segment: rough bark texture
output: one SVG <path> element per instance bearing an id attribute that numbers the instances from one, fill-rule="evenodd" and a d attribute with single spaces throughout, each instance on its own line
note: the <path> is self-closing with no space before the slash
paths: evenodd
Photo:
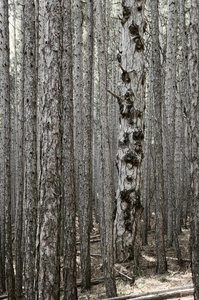
<path id="1" fill-rule="evenodd" d="M 85 132 L 84 126 L 88 125 L 89 120 L 86 120 L 85 117 L 86 109 L 84 112 L 83 79 L 83 54 L 82 50 L 83 42 L 82 38 L 83 24 L 83 8 L 81 0 L 75 0 L 76 24 L 75 56 L 74 79 L 74 95 L 76 106 L 76 138 L 75 142 L 76 150 L 76 184 L 78 212 L 80 231 L 80 240 L 81 238 L 80 249 L 81 254 L 80 256 L 81 262 L 82 284 L 81 288 L 83 292 L 84 291 L 90 289 L 91 272 L 90 257 L 90 219 L 89 215 L 90 211 L 90 198 L 91 197 L 87 198 L 89 192 L 88 189 L 90 189 L 88 182 L 89 173 L 87 173 L 85 178 L 85 172 L 90 172 L 88 164 L 88 157 L 86 157 L 88 153 L 84 153 L 84 141 L 85 137 L 88 144 L 88 136 L 90 132 Z M 90 61 L 86 61 L 87 66 L 90 65 Z M 85 100 L 89 102 L 90 97 L 88 95 L 88 99 Z M 84 164 L 84 154 L 85 155 L 86 160 Z M 85 79 L 89 81 L 89 77 Z M 89 110 L 89 107 L 85 108 Z M 85 182 L 84 178 L 87 180 Z"/>
<path id="2" fill-rule="evenodd" d="M 123 261 L 134 259 L 135 271 L 138 267 L 140 243 L 140 219 L 143 208 L 141 204 L 141 164 L 143 157 L 143 152 L 142 148 L 144 135 L 143 128 L 144 96 L 144 90 L 145 80 L 143 50 L 144 50 L 143 37 L 145 24 L 144 19 L 144 13 L 145 1 L 130 1 L 121 1 L 122 6 L 121 45 L 120 51 L 122 51 L 120 69 L 121 67 L 121 83 L 120 94 L 118 99 L 120 110 L 120 129 L 118 145 L 117 165 L 119 174 L 119 178 L 118 189 L 116 194 L 117 204 L 117 209 L 115 223 L 115 232 L 116 260 Z"/>
<path id="3" fill-rule="evenodd" d="M 76 225 L 75 220 L 76 216 L 75 197 L 75 185 L 74 162 L 73 121 L 73 87 L 72 64 L 72 35 L 71 12 L 71 0 L 67 1 L 62 1 L 63 31 L 63 43 L 62 66 L 62 92 L 63 96 L 62 125 L 62 179 L 63 201 L 64 213 L 63 217 L 64 227 L 64 265 L 63 269 L 64 289 L 64 300 L 77 300 L 76 275 Z"/>
<path id="4" fill-rule="evenodd" d="M 0 252 L 0 289 L 2 292 L 6 290 L 5 283 L 5 230 L 5 215 L 4 182 L 4 134 L 5 136 L 4 129 L 4 88 L 5 84 L 4 73 L 4 38 L 5 40 L 4 33 L 4 13 L 3 15 L 4 4 L 2 0 L 0 3 L 0 32 L 1 30 L 0 39 L 0 69 L 2 70 L 0 76 L 0 96 L 2 100 L 1 101 L 1 128 L 0 126 L 1 130 L 0 132 L 1 136 L 1 148 L 0 165 L 1 169 L 0 178 L 0 188 L 1 190 L 0 195 L 1 193 L 0 202 L 0 212 L 1 216 L 0 223 L 1 228 L 0 229 L 0 234 L 1 240 L 0 247 L 1 245 Z"/>
<path id="5" fill-rule="evenodd" d="M 198 236 L 199 228 L 199 183 L 198 179 L 199 177 L 199 133 L 198 129 L 199 111 L 199 35 L 198 31 L 199 25 L 199 4 L 197 0 L 191 0 L 190 21 L 190 40 L 189 63 L 189 70 L 190 92 L 191 106 L 190 115 L 191 137 L 191 182 L 192 186 L 191 209 L 191 238 L 190 242 L 191 246 L 192 271 L 194 287 L 194 299 L 199 299 L 199 234 Z"/>
<path id="6" fill-rule="evenodd" d="M 181 146 L 182 151 L 181 172 L 181 179 L 182 177 L 181 186 L 180 197 L 182 204 L 184 208 L 184 212 L 183 214 L 185 226 L 186 226 L 186 215 L 187 207 L 190 197 L 189 195 L 190 191 L 190 171 L 189 173 L 190 165 L 190 155 L 191 151 L 187 148 L 188 145 L 190 149 L 190 143 L 188 139 L 189 135 L 186 133 L 191 131 L 188 124 L 188 116 L 190 112 L 189 91 L 188 65 L 188 39 L 187 35 L 188 31 L 185 23 L 185 0 L 179 0 L 179 36 L 180 50 L 179 75 L 180 79 L 179 86 L 179 94 L 181 101 L 181 108 L 183 116 L 182 119 L 182 141 Z"/>
<path id="7" fill-rule="evenodd" d="M 9 68 L 9 34 L 8 11 L 8 0 L 3 0 L 0 5 L 1 5 L 0 11 L 3 17 L 1 36 L 2 37 L 3 57 L 2 55 L 3 62 L 1 70 L 2 74 L 2 84 L 1 97 L 3 104 L 3 110 L 2 121 L 4 122 L 3 145 L 4 167 L 4 188 L 3 192 L 5 209 L 5 229 L 6 237 L 5 241 L 6 257 L 6 268 L 7 282 L 8 298 L 11 300 L 15 300 L 15 282 L 13 265 L 12 246 L 12 239 L 11 216 L 11 160 L 10 162 L 11 154 L 11 116 L 10 91 Z"/>
<path id="8" fill-rule="evenodd" d="M 165 248 L 164 235 L 164 221 L 163 217 L 164 203 L 164 197 L 163 174 L 163 155 L 162 132 L 162 88 L 161 69 L 160 54 L 159 31 L 159 27 L 158 0 L 151 0 L 151 9 L 152 31 L 152 61 L 153 83 L 154 109 L 155 108 L 154 134 L 154 138 L 155 164 L 155 185 L 156 221 L 156 243 L 157 265 L 156 269 L 157 273 L 162 273 L 166 272 L 167 268 Z"/>
<path id="9" fill-rule="evenodd" d="M 99 76 L 100 108 L 101 141 L 101 164 L 102 168 L 100 169 L 102 173 L 102 191 L 101 216 L 101 222 L 100 226 L 101 228 L 102 250 L 103 266 L 105 281 L 106 291 L 107 297 L 112 297 L 116 295 L 116 290 L 114 268 L 114 261 L 113 238 L 113 216 L 112 193 L 112 179 L 111 168 L 110 145 L 109 138 L 108 119 L 107 86 L 107 69 L 106 52 L 105 31 L 102 22 L 103 18 L 102 13 L 102 4 L 97 0 L 96 7 L 96 21 L 97 35 L 98 57 Z"/>
<path id="10" fill-rule="evenodd" d="M 167 43 L 166 66 L 165 93 L 167 126 L 166 139 L 167 143 L 167 159 L 168 193 L 168 217 L 167 240 L 167 245 L 171 246 L 173 241 L 174 225 L 175 196 L 174 181 L 174 153 L 175 149 L 174 145 L 175 133 L 175 108 L 176 86 L 175 84 L 176 80 L 176 35 L 177 31 L 176 22 L 176 8 L 177 4 L 170 0 L 168 2 L 168 12 L 167 35 Z"/>
<path id="11" fill-rule="evenodd" d="M 41 167 L 40 182 L 39 216 L 38 259 L 38 292 L 37 299 L 55 300 L 59 299 L 60 293 L 60 276 L 59 241 L 60 219 L 61 182 L 61 130 L 60 126 L 61 110 L 61 78 L 60 74 L 61 70 L 62 38 L 62 25 L 61 0 L 51 1 L 44 1 L 42 12 L 43 18 L 43 22 L 42 61 L 42 91 L 41 116 L 41 142 L 40 163 Z"/>
<path id="12" fill-rule="evenodd" d="M 25 279 L 24 283 L 25 287 L 25 295 L 26 299 L 34 299 L 35 295 L 34 279 L 35 277 L 35 265 L 36 243 L 37 217 L 37 202 L 38 204 L 37 195 L 38 197 L 37 190 L 37 109 L 36 78 L 37 80 L 36 71 L 36 46 L 35 23 L 35 7 L 34 0 L 29 1 L 24 0 L 24 6 L 24 77 L 24 211 L 25 233 L 25 262 L 24 269 Z"/>
<path id="13" fill-rule="evenodd" d="M 15 253 L 16 275 L 15 282 L 16 288 L 15 286 L 16 292 L 16 298 L 19 299 L 22 297 L 23 273 L 23 257 L 22 253 L 23 249 L 23 206 L 24 181 L 24 170 L 23 165 L 24 167 L 23 152 L 24 148 L 23 146 L 24 138 L 23 140 L 24 126 L 24 1 L 22 1 L 21 16 L 21 36 L 20 43 L 21 41 L 20 48 L 20 74 L 19 97 L 20 100 L 18 106 L 18 122 L 19 122 L 17 135 L 18 143 L 18 175 L 17 181 L 18 185 L 17 187 L 16 204 L 15 227 Z"/>

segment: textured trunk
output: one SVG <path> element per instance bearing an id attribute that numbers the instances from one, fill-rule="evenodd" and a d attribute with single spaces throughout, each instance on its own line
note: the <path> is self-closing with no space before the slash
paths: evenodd
<path id="1" fill-rule="evenodd" d="M 183 122 L 182 117 L 182 112 L 181 99 L 179 94 L 177 94 L 176 97 L 176 101 L 175 122 L 175 143 L 174 148 L 175 146 L 174 165 L 174 174 L 175 194 L 175 208 L 176 214 L 175 212 L 176 217 L 175 224 L 177 233 L 178 235 L 181 231 L 181 222 L 182 208 L 183 200 L 181 192 L 182 188 L 182 175 L 181 171 L 182 163 L 182 141 L 182 129 L 183 131 L 182 122 Z"/>
<path id="2" fill-rule="evenodd" d="M 73 139 L 73 87 L 72 64 L 72 34 L 71 11 L 71 1 L 62 1 L 63 31 L 63 43 L 62 66 L 62 91 L 63 95 L 62 126 L 62 163 L 63 201 L 64 213 L 63 217 L 64 227 L 64 266 L 63 270 L 64 286 L 64 300 L 77 300 L 76 275 L 76 225 L 75 221 L 76 217 L 75 196 L 75 184 L 74 161 L 74 152 L 73 148 L 74 144 Z"/>
<path id="3" fill-rule="evenodd" d="M 144 18 L 144 13 L 145 1 L 131 1 L 121 1 L 123 17 L 121 21 L 121 51 L 122 51 L 120 67 L 122 71 L 122 78 L 120 94 L 118 99 L 120 110 L 120 128 L 118 148 L 117 163 L 119 178 L 118 189 L 116 194 L 117 204 L 117 209 L 115 223 L 115 232 L 116 260 L 123 261 L 134 259 L 135 273 L 138 268 L 140 248 L 140 219 L 143 208 L 141 204 L 141 164 L 143 157 L 143 152 L 142 148 L 144 135 L 143 130 L 144 94 L 145 77 L 144 68 L 144 55 L 143 34 L 145 25 Z"/>
<path id="4" fill-rule="evenodd" d="M 10 162 L 11 154 L 11 117 L 10 92 L 9 69 L 9 34 L 8 11 L 8 2 L 9 1 L 5 0 L 1 2 L 1 13 L 3 16 L 3 23 L 0 25 L 3 26 L 1 33 L 2 37 L 3 57 L 3 64 L 1 69 L 2 75 L 2 93 L 1 97 L 4 107 L 3 111 L 2 120 L 4 123 L 3 144 L 4 166 L 4 192 L 3 190 L 5 209 L 5 229 L 6 237 L 5 241 L 6 257 L 7 287 L 8 293 L 8 298 L 11 300 L 15 300 L 15 284 L 13 264 L 12 249 L 12 239 L 11 216 L 11 160 Z"/>
<path id="5" fill-rule="evenodd" d="M 151 176 L 151 167 L 152 163 L 151 158 L 151 153 L 152 147 L 151 143 L 152 137 L 152 127 L 153 113 L 152 90 L 152 83 L 153 79 L 151 67 L 150 65 L 150 71 L 149 75 L 147 91 L 146 95 L 146 99 L 145 122 L 145 128 L 144 151 L 144 157 L 142 167 L 142 180 L 143 188 L 142 201 L 144 210 L 143 213 L 142 237 L 142 243 L 143 245 L 147 245 L 148 241 L 147 240 L 147 233 L 150 226 L 150 205 L 151 199 L 150 195 L 151 193 L 150 189 L 151 185 L 151 181 L 153 180 Z"/>
<path id="6" fill-rule="evenodd" d="M 199 35 L 198 31 L 199 25 L 199 4 L 197 0 L 192 0 L 190 10 L 190 39 L 189 62 L 189 71 L 190 93 L 191 104 L 190 115 L 191 139 L 192 143 L 191 148 L 191 185 L 192 189 L 191 202 L 191 251 L 192 265 L 191 263 L 194 288 L 194 300 L 199 299 L 199 241 L 198 237 L 199 227 L 199 185 L 198 181 L 199 175 L 199 133 L 198 129 L 199 111 Z"/>
<path id="7" fill-rule="evenodd" d="M 23 204 L 24 182 L 24 170 L 23 165 L 24 167 L 23 154 L 23 145 L 24 139 L 23 141 L 24 125 L 24 50 L 24 1 L 22 1 L 21 16 L 21 36 L 20 67 L 20 77 L 19 98 L 20 100 L 18 106 L 18 116 L 19 120 L 18 131 L 17 135 L 18 143 L 18 180 L 16 205 L 15 228 L 15 253 L 16 275 L 16 298 L 19 299 L 22 297 L 23 271 L 23 256 L 22 251 L 23 251 L 22 247 L 23 243 Z"/>
<path id="8" fill-rule="evenodd" d="M 82 38 L 83 22 L 83 11 L 82 4 L 80 0 L 75 1 L 76 9 L 76 29 L 75 52 L 74 84 L 74 95 L 76 106 L 76 141 L 75 139 L 76 147 L 76 191 L 78 212 L 80 231 L 80 241 L 81 239 L 80 248 L 81 269 L 82 277 L 82 283 L 81 287 L 82 291 L 90 289 L 91 272 L 90 257 L 90 216 L 89 218 L 90 210 L 90 198 L 85 198 L 86 194 L 90 188 L 88 182 L 88 178 L 90 170 L 90 166 L 88 166 L 88 160 L 86 160 L 86 164 L 84 164 L 84 158 L 89 159 L 86 152 L 84 148 L 84 137 L 88 138 L 89 132 L 84 131 L 85 122 L 85 117 L 83 95 L 83 55 L 82 48 L 83 42 Z M 84 180 L 85 173 L 83 172 L 87 172 L 86 180 Z M 87 120 L 87 126 L 90 121 Z M 89 61 L 85 62 L 90 65 Z M 86 80 L 90 80 L 87 77 Z M 86 187 L 86 193 L 84 192 Z M 87 101 L 91 100 L 89 98 Z M 90 110 L 88 107 L 86 109 Z"/>
<path id="9" fill-rule="evenodd" d="M 18 141 L 18 135 L 17 137 L 18 131 L 18 57 L 17 52 L 18 54 L 17 43 L 17 32 L 16 27 L 17 25 L 16 20 L 17 22 L 16 15 L 16 5 L 15 1 L 12 1 L 13 11 L 13 22 L 14 26 L 13 30 L 14 38 L 13 36 L 14 48 L 14 85 L 13 94 L 11 97 L 11 121 L 12 125 L 11 126 L 11 177 L 11 218 L 13 224 L 15 220 L 16 202 L 16 201 L 18 193 L 18 175 L 17 177 L 18 171 L 18 148 L 19 150 Z"/>
<path id="10" fill-rule="evenodd" d="M 167 35 L 167 45 L 166 68 L 165 95 L 166 106 L 167 128 L 166 136 L 167 146 L 167 164 L 168 186 L 168 212 L 167 243 L 168 247 L 172 245 L 173 240 L 175 244 L 176 253 L 179 261 L 179 263 L 183 263 L 182 262 L 181 254 L 178 239 L 176 225 L 176 210 L 175 187 L 174 171 L 175 153 L 175 123 L 176 101 L 176 60 L 177 42 L 176 38 L 177 30 L 177 23 L 176 19 L 177 7 L 177 3 L 170 0 L 168 2 L 168 12 Z"/>
<path id="11" fill-rule="evenodd" d="M 182 150 L 181 173 L 181 178 L 182 182 L 181 183 L 180 197 L 184 209 L 184 213 L 183 215 L 185 219 L 184 221 L 186 225 L 186 208 L 190 198 L 189 196 L 190 188 L 190 175 L 189 171 L 190 167 L 190 151 L 186 151 L 187 146 L 190 145 L 188 138 L 187 132 L 188 128 L 188 115 L 190 112 L 189 96 L 188 91 L 189 93 L 188 72 L 188 47 L 187 30 L 185 22 L 185 0 L 180 0 L 179 5 L 179 33 L 180 52 L 179 75 L 180 79 L 179 86 L 179 91 L 181 102 L 182 107 L 181 108 L 182 112 L 184 112 L 182 119 L 182 136 L 181 134 L 182 142 Z"/>
<path id="12" fill-rule="evenodd" d="M 37 299 L 56 300 L 60 298 L 60 266 L 59 251 L 60 211 L 61 189 L 61 130 L 60 126 L 61 110 L 61 73 L 62 35 L 62 25 L 61 0 L 52 1 L 44 1 L 43 8 L 41 12 L 43 16 L 43 22 L 42 59 L 42 91 L 41 116 L 41 142 L 40 163 L 41 167 L 40 182 L 39 217 L 38 256 L 38 292 Z"/>
<path id="13" fill-rule="evenodd" d="M 154 147 L 155 155 L 155 193 L 156 215 L 156 247 L 157 261 L 157 265 L 156 269 L 157 273 L 162 273 L 166 272 L 167 268 L 165 248 L 164 235 L 164 221 L 163 217 L 164 203 L 164 196 L 163 173 L 163 157 L 162 134 L 162 90 L 161 67 L 160 54 L 159 31 L 159 27 L 158 0 L 152 0 L 151 3 L 152 34 L 152 61 L 153 83 L 153 88 L 154 104 L 155 112 L 154 137 L 155 143 Z"/>
<path id="14" fill-rule="evenodd" d="M 102 207 L 101 222 L 100 226 L 101 228 L 102 250 L 103 266 L 105 281 L 106 291 L 107 297 L 112 297 L 116 296 L 116 290 L 114 268 L 114 261 L 113 238 L 113 216 L 112 193 L 112 179 L 111 168 L 110 145 L 109 139 L 108 118 L 107 88 L 107 76 L 106 43 L 105 34 L 106 28 L 104 28 L 105 24 L 102 23 L 103 18 L 102 11 L 102 4 L 97 0 L 96 7 L 96 18 L 97 38 L 98 56 L 99 78 L 99 85 L 100 113 L 101 137 L 101 149 L 102 183 L 103 196 L 102 201 Z"/>
<path id="15" fill-rule="evenodd" d="M 167 245 L 171 247 L 173 240 L 173 235 L 174 227 L 173 229 L 174 221 L 175 200 L 174 181 L 174 153 L 175 123 L 175 112 L 176 82 L 176 30 L 177 32 L 176 23 L 176 3 L 170 0 L 168 0 L 168 12 L 167 35 L 167 43 L 166 66 L 166 70 L 165 93 L 165 101 L 167 124 L 166 136 L 167 152 L 167 165 L 168 187 L 168 217 L 167 240 Z"/>
<path id="16" fill-rule="evenodd" d="M 5 291 L 6 287 L 5 286 L 5 279 L 6 281 L 5 274 L 5 208 L 4 187 L 4 180 L 5 176 L 4 172 L 4 135 L 5 137 L 4 128 L 4 97 L 5 99 L 4 92 L 5 81 L 4 74 L 4 46 L 3 48 L 5 38 L 3 34 L 0 34 L 0 69 L 2 70 L 0 74 L 0 96 L 2 100 L 1 101 L 1 113 L 0 111 L 1 116 L 0 120 L 1 124 L 1 131 L 0 129 L 1 137 L 1 146 L 0 165 L 1 169 L 0 180 L 0 196 L 1 194 L 0 201 L 0 234 L 1 240 L 0 247 L 1 245 L 0 252 L 0 288 L 1 292 Z M 0 15 L 0 31 L 3 33 L 4 31 L 4 15 L 2 12 Z M 4 4 L 2 0 L 0 3 L 0 11 L 3 12 L 4 6 Z"/>
<path id="17" fill-rule="evenodd" d="M 37 218 L 37 141 L 37 96 L 36 81 L 37 77 L 36 70 L 36 46 L 35 23 L 35 7 L 34 0 L 28 1 L 24 0 L 24 5 L 24 211 L 25 233 L 25 260 L 24 271 L 25 279 L 24 283 L 25 287 L 25 299 L 34 299 L 35 295 L 34 278 L 35 280 L 35 264 L 36 242 Z"/>

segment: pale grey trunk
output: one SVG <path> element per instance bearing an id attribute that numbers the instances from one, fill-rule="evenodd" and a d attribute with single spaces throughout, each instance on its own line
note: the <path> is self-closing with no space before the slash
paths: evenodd
<path id="1" fill-rule="evenodd" d="M 182 135 L 183 125 L 181 100 L 179 93 L 177 93 L 176 96 L 176 101 L 175 122 L 175 143 L 174 148 L 175 146 L 174 163 L 174 174 L 175 194 L 175 208 L 176 214 L 175 212 L 176 217 L 175 221 L 177 234 L 181 233 L 181 224 L 182 206 L 183 202 L 182 193 L 181 191 L 183 187 L 182 186 L 182 175 L 181 171 L 182 165 Z M 179 87 L 178 86 L 178 91 L 180 91 Z"/>
<path id="2" fill-rule="evenodd" d="M 146 66 L 149 70 L 149 74 L 146 79 L 146 107 L 144 115 L 145 130 L 144 147 L 144 157 L 142 165 L 142 201 L 144 210 L 143 211 L 142 237 L 142 244 L 147 246 L 148 242 L 148 230 L 150 226 L 150 205 L 151 201 L 150 197 L 151 191 L 150 193 L 151 181 L 153 180 L 151 176 L 152 154 L 152 130 L 153 126 L 152 122 L 154 113 L 153 110 L 153 96 L 152 92 L 153 84 L 153 79 L 151 57 L 148 53 L 151 46 L 148 41 L 149 39 L 149 33 L 145 35 L 145 40 L 148 44 L 145 52 L 145 56 Z M 146 2 L 146 11 L 150 11 L 149 3 Z M 149 17 L 148 15 L 147 13 L 147 17 Z"/>
<path id="3" fill-rule="evenodd" d="M 35 265 L 36 243 L 37 217 L 37 173 L 37 85 L 36 78 L 37 80 L 36 65 L 36 46 L 35 23 L 35 7 L 34 0 L 29 1 L 25 0 L 24 3 L 24 207 L 25 241 L 25 255 L 24 272 L 25 278 L 24 282 L 25 288 L 25 299 L 34 299 L 35 295 L 34 278 L 35 280 Z"/>
<path id="4" fill-rule="evenodd" d="M 4 198 L 5 212 L 5 232 L 6 236 L 5 241 L 6 267 L 7 287 L 9 300 L 15 300 L 15 282 L 13 265 L 12 246 L 12 238 L 11 215 L 11 114 L 10 91 L 9 68 L 9 34 L 8 11 L 8 0 L 4 0 L 0 2 L 1 8 L 0 10 L 2 15 L 3 21 L 1 25 L 2 47 L 3 48 L 2 55 L 2 65 L 1 69 L 2 75 L 2 82 L 1 97 L 3 105 L 3 109 L 2 120 L 4 125 L 3 140 L 4 171 L 3 194 Z"/>
<path id="5" fill-rule="evenodd" d="M 18 136 L 17 138 L 18 130 L 18 87 L 19 89 L 18 82 L 18 59 L 17 38 L 17 15 L 16 17 L 17 12 L 16 11 L 17 7 L 15 2 L 14 0 L 12 1 L 13 17 L 13 21 L 14 29 L 13 27 L 14 35 L 13 39 L 14 41 L 14 85 L 13 96 L 11 97 L 12 101 L 11 117 L 12 121 L 11 137 L 12 141 L 11 146 L 12 151 L 11 158 L 11 180 L 12 184 L 11 191 L 11 202 L 12 202 L 11 206 L 11 210 L 12 224 L 15 220 L 16 202 L 18 191 L 18 175 L 17 177 L 18 171 Z"/>
<path id="6" fill-rule="evenodd" d="M 138 271 L 140 248 L 140 220 L 143 209 L 141 202 L 141 164 L 143 157 L 143 152 L 142 148 L 144 135 L 143 130 L 143 114 L 145 105 L 144 100 L 145 81 L 144 64 L 144 52 L 143 35 L 145 26 L 144 15 L 145 1 L 131 1 L 121 1 L 122 6 L 121 45 L 120 49 L 122 51 L 120 67 L 122 71 L 121 77 L 122 79 L 120 93 L 118 97 L 120 109 L 120 129 L 118 147 L 117 161 L 119 176 L 118 189 L 116 194 L 117 204 L 117 209 L 115 223 L 115 235 L 116 259 L 120 261 L 125 261 L 134 259 L 134 272 Z"/>
<path id="7" fill-rule="evenodd" d="M 167 268 L 165 247 L 164 234 L 164 218 L 163 214 L 164 206 L 164 194 L 163 171 L 163 155 L 162 132 L 162 89 L 161 66 L 160 55 L 159 28 L 158 0 L 152 0 L 151 3 L 151 9 L 152 31 L 152 61 L 153 83 L 153 91 L 155 115 L 154 128 L 154 143 L 155 175 L 155 200 L 156 228 L 156 250 L 157 260 L 156 273 L 162 273 L 166 272 Z"/>
<path id="8" fill-rule="evenodd" d="M 105 280 L 106 292 L 107 297 L 112 297 L 116 296 L 116 290 L 114 268 L 114 260 L 113 237 L 113 216 L 112 193 L 112 179 L 111 168 L 110 145 L 109 137 L 108 120 L 107 85 L 107 75 L 106 46 L 105 33 L 102 22 L 103 18 L 102 11 L 102 3 L 99 1 L 97 1 L 96 6 L 96 17 L 97 39 L 98 56 L 99 76 L 99 88 L 100 96 L 99 94 L 100 104 L 100 113 L 101 135 L 101 148 L 102 178 L 102 184 L 103 196 L 102 200 L 103 214 L 101 219 L 105 222 L 100 224 L 101 229 L 102 249 L 103 267 Z"/>
<path id="9" fill-rule="evenodd" d="M 18 128 L 17 136 L 18 142 L 18 171 L 17 178 L 18 176 L 17 183 L 18 181 L 16 200 L 16 206 L 15 227 L 15 253 L 16 275 L 16 296 L 19 300 L 22 296 L 23 274 L 23 232 L 23 204 L 24 182 L 24 172 L 23 165 L 24 167 L 23 154 L 23 145 L 24 139 L 23 141 L 24 125 L 24 1 L 22 1 L 21 16 L 21 24 L 20 57 L 20 78 L 19 93 L 18 114 L 18 123 L 19 121 Z"/>
<path id="10" fill-rule="evenodd" d="M 168 213 L 167 236 L 167 245 L 170 246 L 172 245 L 172 241 L 174 241 L 177 255 L 179 263 L 182 263 L 181 253 L 180 251 L 177 233 L 176 226 L 176 212 L 175 189 L 174 169 L 175 155 L 175 123 L 176 101 L 176 60 L 177 42 L 176 38 L 177 32 L 177 22 L 176 18 L 177 8 L 177 3 L 170 0 L 168 0 L 168 12 L 167 35 L 167 43 L 166 66 L 165 93 L 166 112 L 167 124 L 166 133 L 167 149 L 166 147 L 167 155 L 167 165 L 168 187 Z"/>
<path id="11" fill-rule="evenodd" d="M 90 214 L 91 212 L 90 207 L 90 182 L 87 180 L 90 179 L 90 167 L 89 163 L 91 152 L 86 152 L 84 147 L 88 147 L 91 140 L 89 142 L 90 130 L 90 121 L 85 119 L 85 115 L 89 116 L 91 108 L 84 106 L 84 100 L 87 96 L 89 98 L 85 100 L 90 102 L 90 96 L 86 95 L 90 87 L 83 87 L 83 59 L 82 48 L 83 10 L 81 0 L 75 0 L 76 8 L 76 27 L 75 60 L 74 86 L 76 106 L 76 124 L 77 128 L 76 137 L 76 182 L 77 196 L 78 212 L 80 232 L 80 248 L 81 270 L 82 277 L 81 290 L 84 291 L 90 289 L 91 273 L 90 250 L 90 225 L 91 219 Z M 87 67 L 92 67 L 89 61 L 86 61 Z M 89 76 L 85 78 L 89 81 Z M 84 144 L 84 139 L 86 139 L 86 144 Z M 86 133 L 85 129 L 88 130 Z"/>
<path id="12" fill-rule="evenodd" d="M 168 211 L 167 244 L 168 246 L 172 246 L 174 229 L 173 227 L 174 223 L 175 196 L 174 183 L 174 154 L 175 124 L 175 108 L 176 86 L 176 52 L 177 48 L 176 41 L 176 34 L 177 30 L 176 23 L 176 14 L 177 12 L 176 3 L 170 0 L 168 0 L 168 12 L 167 35 L 167 42 L 166 65 L 165 93 L 165 102 L 167 126 L 166 135 L 167 166 L 168 196 Z"/>
<path id="13" fill-rule="evenodd" d="M 181 146 L 182 151 L 181 170 L 181 187 L 180 196 L 184 210 L 184 214 L 183 212 L 185 227 L 186 225 L 186 219 L 187 205 L 190 199 L 189 195 L 190 191 L 190 174 L 189 170 L 190 166 L 189 167 L 190 161 L 190 150 L 186 151 L 188 145 L 190 145 L 190 141 L 188 139 L 187 130 L 191 131 L 188 125 L 188 116 L 190 112 L 189 94 L 188 69 L 188 45 L 187 30 L 185 20 L 185 0 L 180 0 L 179 5 L 179 37 L 180 49 L 179 56 L 180 54 L 179 73 L 180 78 L 179 87 L 179 92 L 181 101 L 182 119 L 182 131 L 181 136 L 182 142 Z"/>
<path id="14" fill-rule="evenodd" d="M 64 300 L 77 300 L 76 273 L 76 224 L 75 187 L 74 158 L 73 124 L 73 93 L 72 54 L 72 34 L 71 11 L 71 2 L 70 0 L 66 2 L 62 1 L 63 31 L 63 43 L 62 66 L 62 91 L 63 95 L 62 112 L 62 179 L 63 201 L 63 206 L 64 210 L 63 214 L 64 230 L 64 240 L 63 244 L 64 248 L 64 265 L 63 269 L 64 289 Z"/>
<path id="15" fill-rule="evenodd" d="M 42 52 L 42 86 L 41 117 L 41 142 L 40 163 L 41 167 L 40 182 L 39 217 L 38 256 L 38 292 L 37 299 L 56 300 L 60 298 L 60 251 L 59 247 L 60 217 L 61 185 L 61 113 L 61 102 L 62 98 L 61 91 L 62 82 L 61 82 L 62 38 L 62 25 L 61 0 L 51 1 L 45 1 L 41 13 L 43 15 Z"/>
<path id="16" fill-rule="evenodd" d="M 199 299 L 199 242 L 198 238 L 199 224 L 199 184 L 198 180 L 199 176 L 199 133 L 198 129 L 199 111 L 199 34 L 198 30 L 199 26 L 199 4 L 197 0 L 192 0 L 190 10 L 190 38 L 189 61 L 189 72 L 190 94 L 191 105 L 190 110 L 190 117 L 191 139 L 192 142 L 191 147 L 191 186 L 192 190 L 191 199 L 191 238 L 190 242 L 191 248 L 191 254 L 192 264 L 191 264 L 194 287 L 194 300 Z"/>

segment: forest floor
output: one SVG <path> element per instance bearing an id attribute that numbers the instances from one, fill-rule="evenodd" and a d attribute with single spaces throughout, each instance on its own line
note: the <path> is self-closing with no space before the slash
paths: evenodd
<path id="1" fill-rule="evenodd" d="M 118 276 L 116 280 L 117 292 L 118 296 L 141 293 L 159 290 L 166 290 L 180 286 L 192 285 L 190 262 L 184 262 L 184 266 L 179 266 L 177 260 L 175 260 L 176 256 L 174 247 L 168 248 L 167 247 L 166 252 L 168 267 L 168 271 L 164 274 L 160 275 L 156 274 L 156 265 L 155 242 L 155 233 L 152 229 L 148 236 L 148 246 L 142 246 L 140 266 L 140 275 L 134 279 L 136 279 L 134 284 L 124 276 L 119 275 L 118 270 L 120 272 L 133 279 L 132 268 L 133 268 L 132 263 L 115 264 L 116 274 Z M 92 234 L 91 253 L 92 275 L 92 281 L 103 278 L 102 261 L 100 254 L 101 252 L 100 247 L 98 226 L 95 224 Z M 80 288 L 78 290 L 78 300 L 89 300 L 106 299 L 106 295 L 105 291 L 104 282 L 93 285 L 90 291 L 82 294 Z M 190 259 L 189 250 L 189 230 L 184 228 L 182 232 L 179 236 L 179 241 L 183 259 Z M 78 255 L 77 259 L 78 269 L 78 281 L 80 281 L 80 259 Z M 190 296 L 185 298 L 172 298 L 175 299 L 194 299 Z M 79 245 L 78 247 L 78 254 L 79 252 Z"/>

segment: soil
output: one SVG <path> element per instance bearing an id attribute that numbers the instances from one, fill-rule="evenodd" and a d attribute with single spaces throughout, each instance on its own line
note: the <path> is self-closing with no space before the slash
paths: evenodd
<path id="1" fill-rule="evenodd" d="M 184 262 L 184 266 L 179 266 L 177 261 L 174 247 L 166 249 L 168 267 L 168 271 L 164 274 L 158 275 L 156 272 L 155 237 L 155 231 L 150 231 L 148 237 L 148 246 L 142 246 L 140 266 L 140 274 L 135 279 L 135 283 L 132 285 L 132 280 L 128 279 L 121 275 L 117 277 L 116 282 L 118 296 L 160 290 L 165 290 L 179 286 L 192 285 L 190 262 Z M 100 241 L 91 243 L 91 254 L 98 255 L 96 256 L 91 255 L 92 271 L 92 280 L 96 279 L 103 278 L 102 261 L 100 254 L 101 253 L 100 246 Z M 97 285 L 92 285 L 91 290 L 82 294 L 80 288 L 78 288 L 78 299 L 83 300 L 88 300 L 106 299 L 104 283 L 103 282 Z M 184 228 L 179 236 L 179 241 L 183 259 L 190 259 L 189 250 L 189 230 Z M 115 269 L 131 278 L 135 278 L 132 272 L 133 266 L 131 262 L 127 263 L 119 264 L 115 264 Z M 99 233 L 97 224 L 95 224 L 92 234 L 92 238 L 96 236 L 95 240 L 99 239 Z M 78 276 L 78 281 L 81 281 L 80 273 L 81 273 L 79 256 L 77 256 Z M 186 298 L 174 298 L 177 299 L 188 299 Z M 115 275 L 120 275 L 117 271 Z M 189 299 L 193 299 L 193 297 L 189 297 Z M 77 250 L 79 251 L 79 245 Z"/>

